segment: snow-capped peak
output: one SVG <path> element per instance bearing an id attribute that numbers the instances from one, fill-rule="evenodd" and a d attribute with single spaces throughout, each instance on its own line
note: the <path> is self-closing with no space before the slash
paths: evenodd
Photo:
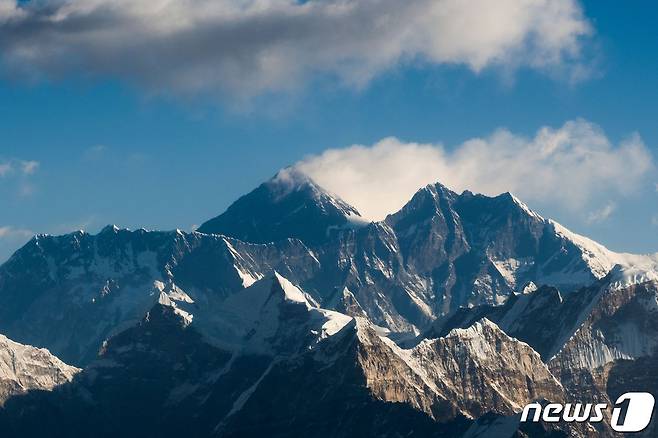
<path id="1" fill-rule="evenodd" d="M 290 301 L 306 305 L 308 308 L 315 307 L 310 304 L 309 300 L 305 294 L 288 280 L 277 272 L 275 272 L 274 275 L 277 282 L 284 294 L 284 298 L 289 301 Z"/>
<path id="2" fill-rule="evenodd" d="M 358 222 L 368 222 L 361 215 L 356 208 L 348 204 L 337 195 L 318 185 L 311 177 L 299 170 L 293 167 L 288 167 L 279 171 L 271 180 L 266 183 L 279 197 L 283 197 L 294 191 L 304 191 L 324 209 L 326 204 L 341 211 L 346 217 Z"/>
<path id="3" fill-rule="evenodd" d="M 365 221 L 356 209 L 312 181 L 308 176 L 293 168 L 287 168 L 278 172 L 275 176 L 235 202 L 222 214 L 205 222 L 198 228 L 199 232 L 207 234 L 222 234 L 252 243 L 264 243 L 275 242 L 291 238 L 297 238 L 308 244 L 325 243 L 335 230 L 358 228 L 363 225 Z"/>
<path id="4" fill-rule="evenodd" d="M 265 183 L 280 197 L 283 197 L 294 191 L 298 190 L 304 187 L 311 187 L 316 192 L 320 192 L 322 191 L 313 181 L 308 175 L 293 167 L 287 167 L 278 171 L 275 176 Z"/>
<path id="5" fill-rule="evenodd" d="M 643 255 L 624 253 L 618 253 L 610 250 L 604 246 L 588 238 L 572 232 L 553 220 L 548 221 L 554 228 L 556 233 L 572 242 L 581 250 L 583 259 L 598 278 L 602 278 L 612 272 L 612 280 L 611 287 L 618 288 L 647 281 L 658 281 L 658 253 Z"/>

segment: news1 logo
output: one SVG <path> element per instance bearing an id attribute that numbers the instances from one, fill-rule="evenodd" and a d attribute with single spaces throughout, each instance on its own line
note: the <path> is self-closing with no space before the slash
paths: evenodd
<path id="1" fill-rule="evenodd" d="M 562 421 L 567 422 L 588 422 L 593 423 L 602 421 L 604 417 L 603 413 L 609 406 L 604 403 L 593 404 L 589 403 L 585 404 L 578 403 L 574 404 L 568 404 L 551 403 L 544 406 L 538 403 L 532 403 L 525 406 L 521 416 L 521 422 L 531 421 L 536 423 L 541 420 L 545 422 L 554 423 Z M 655 400 L 652 394 L 645 392 L 630 392 L 622 395 L 617 399 L 612 410 L 611 426 L 614 431 L 621 432 L 638 432 L 643 430 L 650 424 L 654 408 Z M 533 414 L 529 420 L 531 410 Z"/>

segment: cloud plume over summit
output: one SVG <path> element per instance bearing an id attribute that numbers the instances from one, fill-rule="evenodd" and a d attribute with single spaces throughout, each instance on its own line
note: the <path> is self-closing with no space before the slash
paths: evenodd
<path id="1" fill-rule="evenodd" d="M 318 184 L 339 195 L 369 218 L 380 219 L 397 210 L 421 187 L 438 181 L 457 191 L 470 190 L 490 195 L 511 191 L 527 201 L 542 203 L 584 213 L 615 197 L 629 195 L 641 185 L 653 167 L 653 157 L 641 138 L 635 134 L 615 145 L 598 126 L 580 119 L 568 122 L 559 128 L 541 127 L 532 139 L 501 129 L 486 137 L 470 139 L 455 147 L 448 148 L 441 144 L 424 144 L 404 142 L 396 138 L 386 138 L 370 146 L 355 145 L 342 149 L 330 149 L 319 155 L 309 157 L 297 164 L 297 168 L 311 176 Z"/>

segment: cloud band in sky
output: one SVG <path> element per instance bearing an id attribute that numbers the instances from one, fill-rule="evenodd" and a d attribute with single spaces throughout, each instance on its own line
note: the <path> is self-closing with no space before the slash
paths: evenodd
<path id="1" fill-rule="evenodd" d="M 362 86 L 379 74 L 402 63 L 459 64 L 478 72 L 490 66 L 523 67 L 545 70 L 579 65 L 583 38 L 593 31 L 577 0 L 404 0 L 223 0 L 44 0 L 34 1 L 0 0 L 0 60 L 6 73 L 19 77 L 56 79 L 69 74 L 97 77 L 118 77 L 157 93 L 196 93 L 209 91 L 243 97 L 298 88 L 317 77 L 330 77 L 350 86 Z"/>
<path id="2" fill-rule="evenodd" d="M 614 210 L 613 198 L 629 195 L 643 183 L 653 167 L 653 156 L 636 133 L 618 144 L 613 144 L 598 126 L 581 119 L 568 122 L 558 129 L 547 127 L 540 128 L 533 138 L 527 138 L 501 128 L 488 137 L 471 139 L 454 148 L 447 148 L 440 144 L 407 143 L 395 138 L 386 138 L 371 146 L 356 145 L 343 149 L 331 149 L 297 163 L 297 168 L 308 174 L 320 185 L 337 194 L 357 208 L 365 216 L 371 219 L 380 219 L 402 207 L 418 189 L 430 183 L 439 182 L 459 192 L 466 189 L 490 195 L 511 191 L 524 200 L 587 213 L 604 201 L 613 207 L 601 210 L 592 220 L 605 220 Z"/>
<path id="3" fill-rule="evenodd" d="M 39 161 L 31 160 L 24 160 L 14 159 L 4 160 L 0 159 L 0 178 L 8 177 L 15 174 L 24 175 L 33 175 L 38 169 L 40 165 Z"/>

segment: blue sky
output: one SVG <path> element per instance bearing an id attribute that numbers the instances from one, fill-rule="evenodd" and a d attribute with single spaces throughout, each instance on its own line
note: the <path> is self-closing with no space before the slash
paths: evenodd
<path id="1" fill-rule="evenodd" d="M 372 146 L 388 136 L 398 138 L 390 148 L 410 159 L 439 147 L 449 186 L 474 184 L 477 191 L 512 190 L 539 212 L 618 251 L 658 252 L 658 177 L 652 163 L 658 151 L 658 9 L 652 1 L 637 1 L 622 8 L 617 2 L 589 1 L 579 4 L 591 31 L 579 39 L 579 53 L 545 66 L 533 55 L 541 49 L 530 45 L 499 60 L 482 52 L 453 55 L 452 47 L 420 46 L 412 56 L 363 58 L 359 51 L 337 59 L 300 52 L 263 67 L 263 71 L 235 76 L 220 64 L 215 75 L 200 74 L 187 81 L 190 71 L 163 66 L 167 73 L 130 65 L 132 53 L 116 55 L 111 66 L 98 59 L 86 60 L 100 46 L 79 45 L 80 62 L 64 61 L 49 53 L 36 60 L 20 58 L 22 17 L 3 20 L 3 5 L 16 6 L 14 1 L 0 0 L 0 35 L 9 34 L 16 40 L 0 46 L 0 260 L 4 259 L 36 232 L 58 234 L 81 228 L 93 232 L 110 223 L 129 228 L 188 229 L 221 212 L 236 199 L 285 166 L 304 160 L 332 185 L 323 151 L 365 144 L 365 162 L 351 161 L 354 166 L 389 165 L 391 160 L 371 161 Z M 544 126 L 555 136 L 574 131 L 563 127 L 571 120 L 579 132 L 590 126 L 595 136 L 576 134 L 574 142 L 609 143 L 609 151 L 592 168 L 582 169 L 553 160 L 554 172 L 536 179 L 525 168 L 544 165 L 531 158 Z M 469 170 L 469 159 L 451 154 L 469 150 L 463 143 L 478 137 L 486 144 L 484 159 L 500 159 L 496 148 L 507 150 L 502 141 L 517 142 L 525 161 L 518 165 L 518 178 L 509 181 L 499 172 L 474 171 L 487 176 L 492 183 L 457 173 Z M 367 35 L 376 50 L 386 51 L 386 37 Z M 198 61 L 167 53 L 173 63 Z M 619 152 L 630 143 L 644 154 Z M 38 30 L 30 33 L 32 47 L 39 47 Z M 279 65 L 283 61 L 307 66 L 302 70 Z M 337 181 L 332 191 L 350 191 Z M 336 69 L 333 64 L 350 62 L 349 68 Z M 247 27 L 241 41 L 257 31 Z M 509 137 L 493 138 L 503 128 Z M 340 154 L 340 164 L 355 157 Z M 309 15 L 323 24 L 324 14 Z M 344 193 L 358 200 L 365 193 Z M 391 188 L 391 198 L 404 196 Z"/>

